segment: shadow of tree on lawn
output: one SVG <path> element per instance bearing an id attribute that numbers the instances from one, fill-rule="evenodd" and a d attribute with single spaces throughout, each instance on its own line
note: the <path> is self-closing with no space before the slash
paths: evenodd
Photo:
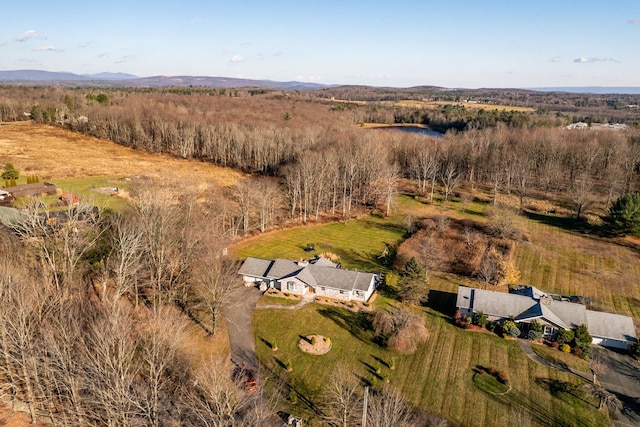
<path id="1" fill-rule="evenodd" d="M 351 335 L 363 342 L 369 343 L 372 342 L 371 323 L 370 315 L 366 313 L 351 311 L 337 307 L 328 307 L 317 310 L 321 315 L 331 320 L 343 329 L 350 331 Z"/>

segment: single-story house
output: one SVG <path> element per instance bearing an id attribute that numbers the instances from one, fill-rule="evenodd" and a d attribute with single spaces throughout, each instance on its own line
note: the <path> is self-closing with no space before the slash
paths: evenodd
<path id="1" fill-rule="evenodd" d="M 380 281 L 377 274 L 344 269 L 326 258 L 318 257 L 310 260 L 298 261 L 283 259 L 272 260 L 249 257 L 245 261 L 238 272 L 246 284 L 264 284 L 269 287 L 293 294 L 302 295 L 313 293 L 319 296 L 349 301 L 354 300 L 367 302 Z"/>
<path id="2" fill-rule="evenodd" d="M 4 190 L 0 190 L 0 206 L 11 206 L 12 202 L 14 198 L 12 194 Z"/>
<path id="3" fill-rule="evenodd" d="M 534 287 L 526 287 L 514 293 L 507 293 L 477 289 L 459 286 L 456 305 L 462 316 L 472 316 L 479 312 L 484 313 L 489 320 L 497 321 L 512 318 L 517 322 L 526 324 L 536 320 L 543 326 L 544 336 L 553 336 L 560 330 L 574 329 L 581 325 L 585 325 L 593 339 L 593 344 L 616 348 L 627 349 L 637 338 L 633 319 L 627 316 L 589 310 L 582 304 L 573 303 L 560 298 L 556 298 Z"/>
<path id="4" fill-rule="evenodd" d="M 16 198 L 20 197 L 24 197 L 46 195 L 53 195 L 57 194 L 58 187 L 54 184 L 45 182 L 37 182 L 39 183 L 24 184 L 16 186 L 4 188 L 6 189 L 4 190 L 9 192 Z"/>

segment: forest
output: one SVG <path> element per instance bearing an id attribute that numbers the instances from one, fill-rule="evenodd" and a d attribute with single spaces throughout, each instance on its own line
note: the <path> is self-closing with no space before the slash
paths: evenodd
<path id="1" fill-rule="evenodd" d="M 233 368 L 217 354 L 194 355 L 190 318 L 213 339 L 218 335 L 223 306 L 228 300 L 238 265 L 220 256 L 229 239 L 293 225 L 324 221 L 345 221 L 373 211 L 385 217 L 393 214 L 398 193 L 410 194 L 426 201 L 472 198 L 496 206 L 500 195 L 515 195 L 518 213 L 542 210 L 539 201 L 550 201 L 555 213 L 569 218 L 577 227 L 597 225 L 618 197 L 639 190 L 640 132 L 633 110 L 610 110 L 631 125 L 628 130 L 566 130 L 573 118 L 596 117 L 589 106 L 570 112 L 536 108 L 531 112 L 506 112 L 449 108 L 430 110 L 368 102 L 330 101 L 341 93 L 326 91 L 293 92 L 245 90 L 174 90 L 1 87 L 0 92 L 0 122 L 29 120 L 61 127 L 151 153 L 163 153 L 244 171 L 247 178 L 200 201 L 195 188 L 184 188 L 167 170 L 165 183 L 141 181 L 132 187 L 132 203 L 123 212 L 104 212 L 86 204 L 54 214 L 36 199 L 25 206 L 23 219 L 11 228 L 0 229 L 0 346 L 2 390 L 14 407 L 28 411 L 34 423 L 44 418 L 55 425 L 263 425 L 274 415 L 274 401 L 242 392 L 227 374 Z M 435 124 L 446 133 L 439 138 L 361 126 L 365 122 Z"/>
<path id="2" fill-rule="evenodd" d="M 611 203 L 622 194 L 637 190 L 637 173 L 640 160 L 640 132 L 633 126 L 626 131 L 570 131 L 561 127 L 571 120 L 558 121 L 554 111 L 543 116 L 556 117 L 554 121 L 542 120 L 539 112 L 493 112 L 491 120 L 485 120 L 489 112 L 480 109 L 457 116 L 446 106 L 440 111 L 374 104 L 358 104 L 323 101 L 316 92 L 225 91 L 212 89 L 188 91 L 121 89 L 97 93 L 84 89 L 9 87 L 0 91 L 0 109 L 2 121 L 24 119 L 61 125 L 73 130 L 147 152 L 160 152 L 242 170 L 251 176 L 227 196 L 238 206 L 228 223 L 231 234 L 245 234 L 253 230 L 263 231 L 277 220 L 307 221 L 324 217 L 345 218 L 378 207 L 389 215 L 401 179 L 415 180 L 418 191 L 432 198 L 437 188 L 447 200 L 461 185 L 486 189 L 495 204 L 498 194 L 517 194 L 522 212 L 530 196 L 550 198 L 571 212 L 577 221 L 589 214 L 603 214 Z M 426 118 L 466 129 L 461 131 L 451 128 L 440 138 L 361 128 L 362 123 L 424 122 Z"/>

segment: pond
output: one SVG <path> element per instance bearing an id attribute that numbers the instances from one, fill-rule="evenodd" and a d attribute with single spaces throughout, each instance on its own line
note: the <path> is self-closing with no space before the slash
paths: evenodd
<path id="1" fill-rule="evenodd" d="M 388 126 L 384 127 L 380 127 L 376 129 L 383 129 L 387 130 L 404 132 L 425 135 L 435 137 L 437 138 L 445 136 L 443 134 L 424 127 L 412 126 Z"/>

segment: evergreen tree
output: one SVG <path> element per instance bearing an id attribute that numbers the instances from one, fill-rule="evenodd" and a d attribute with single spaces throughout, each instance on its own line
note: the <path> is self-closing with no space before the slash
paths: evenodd
<path id="1" fill-rule="evenodd" d="M 624 195 L 616 200 L 609 210 L 609 214 L 604 220 L 607 231 L 614 235 L 629 235 L 640 236 L 640 193 L 630 193 Z"/>
<path id="2" fill-rule="evenodd" d="M 19 177 L 19 171 L 14 167 L 12 163 L 7 163 L 4 165 L 4 169 L 2 175 L 1 174 L 2 179 L 7 180 L 11 180 L 16 181 Z"/>
<path id="3" fill-rule="evenodd" d="M 425 299 L 428 292 L 428 283 L 426 270 L 424 268 L 414 256 L 405 264 L 405 269 L 398 284 L 399 289 L 398 290 L 402 300 L 409 303 L 418 304 Z"/>

